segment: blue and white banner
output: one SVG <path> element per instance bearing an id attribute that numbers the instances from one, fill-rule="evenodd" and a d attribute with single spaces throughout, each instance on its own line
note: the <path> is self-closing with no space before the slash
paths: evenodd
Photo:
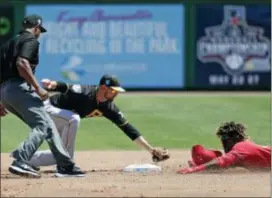
<path id="1" fill-rule="evenodd" d="M 39 13 L 44 19 L 43 23 L 48 32 L 43 35 L 40 39 L 40 63 L 37 69 L 37 78 L 48 78 L 68 82 L 84 84 L 97 84 L 101 76 L 105 73 L 114 74 L 118 76 L 123 86 L 127 88 L 182 88 L 184 84 L 184 5 L 98 5 L 78 5 L 28 5 L 26 9 L 26 14 Z"/>

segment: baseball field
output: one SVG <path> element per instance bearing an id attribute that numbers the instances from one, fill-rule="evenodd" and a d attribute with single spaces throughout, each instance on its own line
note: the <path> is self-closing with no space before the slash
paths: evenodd
<path id="1" fill-rule="evenodd" d="M 251 172 L 241 168 L 186 175 L 178 175 L 174 172 L 181 167 L 185 167 L 190 156 L 190 147 L 195 144 L 201 144 L 209 148 L 222 149 L 219 141 L 215 135 L 215 130 L 221 122 L 232 120 L 244 123 L 248 126 L 248 134 L 257 144 L 270 145 L 270 93 L 140 93 L 129 93 L 118 96 L 116 103 L 128 119 L 153 146 L 169 148 L 171 159 L 159 164 L 163 170 L 161 174 L 125 173 L 121 171 L 126 165 L 140 163 L 151 163 L 151 157 L 147 152 L 140 149 L 132 142 L 115 125 L 103 118 L 83 119 L 77 135 L 75 161 L 89 174 L 84 178 L 54 178 L 55 167 L 42 167 L 42 179 L 27 179 L 12 175 L 8 171 L 11 160 L 8 155 L 22 141 L 26 138 L 29 130 L 20 120 L 11 115 L 1 119 L 1 197 L 28 197 L 32 196 L 45 197 L 168 197 L 270 197 L 270 172 Z M 41 149 L 48 148 L 45 142 Z"/>

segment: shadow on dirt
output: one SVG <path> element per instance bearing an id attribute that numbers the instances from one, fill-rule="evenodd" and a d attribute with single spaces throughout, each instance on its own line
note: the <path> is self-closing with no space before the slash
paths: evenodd
<path id="1" fill-rule="evenodd" d="M 29 177 L 14 175 L 13 175 L 9 173 L 1 173 L 1 179 L 5 180 L 10 179 L 18 179 L 16 180 L 21 179 L 32 179 L 36 180 L 40 178 Z"/>
<path id="2" fill-rule="evenodd" d="M 35 178 L 22 176 L 14 175 L 10 173 L 6 172 L 5 173 L 1 173 L 1 179 L 5 180 L 12 179 L 38 179 L 40 178 Z M 85 174 L 92 173 L 113 173 L 122 172 L 122 170 L 114 169 L 94 169 L 85 171 L 87 173 Z M 56 170 L 41 170 L 40 173 L 42 178 L 50 178 L 55 177 L 54 175 L 56 172 Z"/>

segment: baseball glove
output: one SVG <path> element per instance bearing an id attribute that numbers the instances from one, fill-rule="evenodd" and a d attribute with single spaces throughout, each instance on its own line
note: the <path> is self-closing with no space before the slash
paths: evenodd
<path id="1" fill-rule="evenodd" d="M 152 154 L 152 158 L 153 162 L 157 162 L 164 161 L 170 158 L 170 155 L 167 149 L 163 148 L 164 149 L 159 148 L 155 148 L 154 150 L 153 148 Z"/>

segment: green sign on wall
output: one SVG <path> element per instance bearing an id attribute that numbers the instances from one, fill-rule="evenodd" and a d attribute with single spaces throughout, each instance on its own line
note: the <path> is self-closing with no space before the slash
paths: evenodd
<path id="1" fill-rule="evenodd" d="M 14 10 L 13 6 L 9 5 L 0 5 L 0 44 L 2 44 L 6 42 L 8 40 L 13 36 L 14 18 Z"/>

